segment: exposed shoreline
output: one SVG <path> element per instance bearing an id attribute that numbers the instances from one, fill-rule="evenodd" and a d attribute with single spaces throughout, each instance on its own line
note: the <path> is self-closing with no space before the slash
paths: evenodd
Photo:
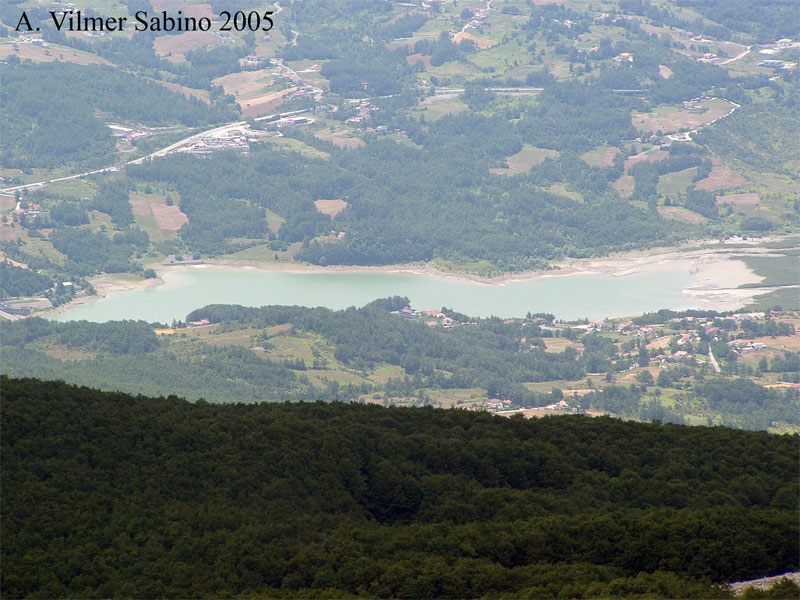
<path id="1" fill-rule="evenodd" d="M 681 246 L 624 252 L 608 256 L 582 259 L 568 259 L 556 264 L 554 269 L 505 274 L 495 277 L 486 277 L 465 272 L 441 270 L 429 264 L 412 264 L 377 266 L 355 266 L 345 265 L 323 266 L 293 263 L 263 263 L 251 260 L 214 259 L 198 264 L 176 265 L 148 265 L 156 269 L 158 277 L 154 279 L 135 280 L 111 275 L 102 275 L 91 280 L 97 295 L 78 298 L 43 314 L 53 316 L 67 311 L 76 305 L 98 300 L 115 293 L 159 287 L 170 273 L 191 269 L 255 269 L 260 271 L 304 274 L 321 273 L 359 273 L 408 274 L 465 281 L 483 285 L 503 286 L 511 283 L 557 277 L 608 275 L 618 277 L 661 270 L 674 270 L 688 272 L 692 277 L 692 283 L 681 291 L 684 296 L 697 302 L 699 308 L 722 311 L 735 310 L 753 301 L 754 297 L 774 288 L 770 286 L 741 288 L 742 284 L 759 284 L 764 278 L 755 274 L 743 261 L 734 259 L 740 256 L 770 256 L 770 250 L 762 245 L 766 241 L 786 238 L 762 239 L 748 247 L 739 247 L 739 240 L 711 245 L 685 244 Z"/>

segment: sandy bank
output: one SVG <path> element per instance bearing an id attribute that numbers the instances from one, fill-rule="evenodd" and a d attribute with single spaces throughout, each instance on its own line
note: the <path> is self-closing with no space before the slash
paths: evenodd
<path id="1" fill-rule="evenodd" d="M 756 246 L 745 248 L 717 245 L 710 247 L 692 247 L 635 251 L 605 257 L 564 260 L 555 269 L 502 275 L 490 278 L 463 272 L 442 271 L 428 264 L 413 264 L 372 267 L 358 266 L 322 266 L 290 263 L 262 263 L 224 260 L 212 261 L 207 264 L 186 267 L 178 266 L 163 267 L 160 271 L 161 276 L 173 269 L 200 268 L 250 268 L 276 272 L 307 274 L 312 273 L 401 273 L 462 280 L 484 285 L 504 286 L 514 282 L 524 282 L 553 277 L 608 275 L 619 277 L 654 271 L 680 271 L 691 275 L 692 283 L 681 292 L 689 298 L 698 302 L 697 307 L 722 311 L 735 309 L 751 302 L 754 297 L 772 288 L 739 288 L 746 284 L 756 284 L 764 280 L 750 269 L 738 257 L 751 255 L 764 256 L 769 255 L 769 250 Z"/>
<path id="2" fill-rule="evenodd" d="M 95 288 L 96 294 L 76 298 L 65 304 L 50 310 L 46 311 L 46 316 L 51 317 L 63 313 L 77 305 L 88 303 L 104 298 L 110 294 L 136 290 L 153 288 L 165 284 L 161 278 L 141 279 L 133 279 L 126 276 L 121 278 L 119 275 L 108 274 L 96 277 L 91 280 L 92 286 Z"/>

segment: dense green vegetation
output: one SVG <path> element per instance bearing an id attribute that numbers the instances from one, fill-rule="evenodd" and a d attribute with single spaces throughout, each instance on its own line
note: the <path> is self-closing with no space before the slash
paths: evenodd
<path id="1" fill-rule="evenodd" d="M 18 267 L 10 264 L 4 261 L 0 263 L 0 289 L 2 292 L 2 298 L 9 296 L 28 296 L 44 292 L 52 286 L 52 280 L 48 277 L 31 270 Z"/>
<path id="2" fill-rule="evenodd" d="M 603 382 L 581 398 L 567 398 L 570 404 L 643 420 L 714 423 L 749 429 L 770 429 L 778 425 L 796 428 L 800 399 L 792 388 L 769 389 L 743 378 L 755 372 L 755 367 L 742 363 L 726 342 L 765 336 L 786 336 L 795 333 L 792 325 L 777 319 L 739 325 L 712 314 L 708 326 L 725 329 L 722 334 L 707 334 L 705 324 L 690 332 L 692 341 L 679 343 L 681 335 L 674 336 L 666 349 L 646 347 L 647 339 L 626 337 L 622 342 L 611 335 L 565 327 L 550 329 L 551 316 L 504 321 L 498 318 L 474 319 L 447 311 L 458 325 L 449 328 L 391 313 L 408 305 L 406 298 L 390 298 L 346 310 L 276 306 L 257 308 L 213 304 L 190 313 L 186 321 L 208 320 L 216 328 L 199 336 L 192 328 L 158 339 L 151 324 L 130 321 L 102 323 L 74 322 L 61 323 L 32 318 L 2 325 L 3 373 L 88 384 L 103 389 L 149 394 L 177 393 L 188 398 L 222 402 L 234 396 L 240 401 L 287 400 L 360 400 L 366 397 L 412 399 L 415 404 L 435 404 L 434 397 L 467 389 L 482 389 L 483 398 L 508 399 L 510 408 L 548 406 L 563 398 L 562 383 L 541 387 L 542 382 L 582 382 L 600 372 Z M 624 379 L 629 371 L 681 350 L 705 356 L 710 347 L 722 366 L 723 374 L 715 376 L 707 362 L 693 359 L 660 363 L 658 379 Z M 759 373 L 781 373 L 782 381 L 793 381 L 798 358 L 794 352 L 781 352 L 758 367 Z M 545 347 L 557 335 L 566 342 L 558 352 Z M 676 331 L 687 331 L 687 323 L 671 322 Z M 677 312 L 652 315 L 662 322 Z M 393 375 L 386 377 L 378 375 L 387 367 Z"/>
<path id="3" fill-rule="evenodd" d="M 114 118 L 152 125 L 173 125 L 179 123 L 190 126 L 198 126 L 220 121 L 230 115 L 195 99 L 188 99 L 155 83 L 100 64 L 83 66 L 64 63 L 22 63 L 17 59 L 2 65 L 2 115 L 3 143 L 0 149 L 0 166 L 17 168 L 52 167 L 69 162 L 83 164 L 106 164 L 115 147 L 111 132 L 97 112 L 109 114 Z"/>
<path id="4" fill-rule="evenodd" d="M 723 121 L 716 127 L 705 130 L 698 138 L 699 142 L 707 145 L 716 152 L 722 152 L 750 168 L 758 170 L 766 170 L 771 168 L 779 172 L 791 174 L 785 163 L 791 160 L 792 148 L 796 146 L 795 141 L 800 134 L 800 127 L 795 110 L 789 104 L 795 101 L 786 97 L 786 104 L 774 103 L 745 106 Z M 752 135 L 756 128 L 760 131 L 760 135 Z"/>
<path id="5" fill-rule="evenodd" d="M 318 264 L 386 264 L 437 259 L 488 260 L 509 271 L 544 266 L 547 261 L 564 256 L 583 256 L 678 239 L 677 227 L 662 220 L 657 213 L 645 211 L 604 192 L 615 176 L 606 176 L 607 169 L 580 167 L 566 158 L 556 166 L 544 165 L 527 178 L 506 178 L 489 174 L 491 162 L 521 149 L 521 137 L 502 120 L 473 116 L 443 118 L 419 136 L 426 149 L 419 151 L 389 140 L 377 140 L 361 150 L 340 150 L 308 137 L 303 140 L 330 153 L 328 160 L 281 154 L 268 146 L 254 149 L 247 158 L 223 154 L 207 159 L 179 156 L 129 168 L 130 176 L 140 181 L 167 186 L 189 199 L 180 207 L 190 218 L 180 235 L 194 252 L 219 253 L 254 244 L 267 230 L 262 206 L 287 219 L 273 245 L 278 250 L 283 243 L 304 242 L 298 257 Z M 582 203 L 538 189 L 537 184 L 550 184 L 553 168 L 574 173 L 597 195 Z M 345 197 L 350 207 L 332 220 L 316 211 L 313 200 Z M 332 229 L 346 231 L 344 240 L 324 241 L 314 239 Z M 462 150 L 469 145 L 474 150 L 467 156 Z M 226 219 L 217 218 L 224 206 Z"/>
<path id="6" fill-rule="evenodd" d="M 749 3 L 736 3 L 732 4 L 723 0 L 676 0 L 676 5 L 690 7 L 706 17 L 718 22 L 733 31 L 746 33 L 751 35 L 760 43 L 773 42 L 780 38 L 797 35 L 800 18 L 800 7 L 791 0 L 773 0 L 761 6 Z"/>
<path id="7" fill-rule="evenodd" d="M 317 91 L 285 101 L 284 108 L 313 108 L 317 123 L 282 132 L 290 144 L 252 143 L 247 156 L 219 151 L 203 158 L 174 155 L 129 169 L 123 181 L 117 174 L 97 176 L 95 190 L 58 198 L 41 194 L 45 214 L 18 222 L 46 242 L 70 248 L 64 263 L 50 257 L 45 275 L 66 280 L 102 271 L 143 273 L 142 262 L 168 254 L 219 256 L 258 246 L 260 256 L 316 263 L 372 265 L 429 261 L 488 274 L 543 268 L 557 260 L 674 243 L 690 236 L 759 235 L 798 227 L 800 207 L 785 186 L 798 178 L 791 152 L 797 134 L 796 71 L 779 70 L 777 78 L 752 64 L 755 53 L 733 63 L 704 56 L 730 56 L 729 40 L 748 44 L 785 34 L 796 8 L 784 1 L 739 10 L 685 0 L 673 7 L 644 0 L 622 0 L 608 13 L 583 4 L 506 2 L 478 18 L 477 8 L 439 5 L 425 12 L 394 2 L 309 0 L 285 6 L 274 37 L 249 34 L 183 52 L 181 59 L 159 54 L 156 34 L 85 39 L 43 28 L 45 41 L 98 55 L 115 66 L 20 62 L 17 47 L 4 68 L 5 165 L 24 168 L 93 165 L 114 155 L 115 143 L 105 125 L 113 118 L 125 124 L 201 126 L 236 119 L 250 96 L 308 83 Z M 109 260 L 94 259 L 76 249 L 78 239 L 95 249 L 109 244 L 66 229 L 80 227 L 113 240 L 119 232 L 128 238 L 135 218 L 126 195 L 150 187 L 179 198 L 180 209 L 190 220 L 178 233 L 148 231 L 170 241 L 110 248 Z M 671 143 L 663 120 L 688 101 L 705 95 L 738 103 L 735 113 L 693 133 L 695 144 Z M 712 173 L 712 158 L 722 158 L 730 167 L 764 172 L 764 180 L 748 175 L 748 185 L 762 193 L 758 210 L 718 208 L 716 198 L 724 192 L 701 183 Z M 137 154 L 163 147 L 182 133 L 159 131 L 134 143 Z M 319 199 L 346 200 L 348 208 L 331 219 L 313 205 Z M 549 151 L 546 159 L 507 169 L 512 158 L 533 148 Z M 450 108 L 433 94 L 440 87 L 465 88 Z M 255 69 L 262 76 L 242 88 L 225 75 Z M 670 155 L 625 166 L 625 159 L 661 147 Z M 160 84 L 183 84 L 209 103 L 170 91 Z M 523 86 L 542 88 L 516 97 L 499 91 Z M 92 209 L 112 216 L 112 225 L 93 223 Z M 49 20 L 42 5 L 29 12 L 33 23 Z M 351 143 L 336 145 L 324 130 L 336 131 Z M 681 113 L 678 129 L 694 129 L 693 121 Z M 241 58 L 265 52 L 257 68 Z M 59 112 L 48 110 L 50 97 L 62 98 Z M 452 36 L 464 27 L 470 36 L 453 43 Z M 7 248 L 9 256 L 22 257 L 27 248 Z M 688 7 L 711 19 L 686 18 Z M 694 105 L 683 112 L 701 114 L 709 109 Z M 128 11 L 141 9 L 140 1 L 125 2 Z M 620 152 L 614 160 L 601 160 L 605 151 Z M 368 96 L 368 108 L 352 99 Z M 697 34 L 716 38 L 697 42 Z M 259 93 L 247 88 L 264 83 Z"/>
<path id="8" fill-rule="evenodd" d="M 796 437 L 708 428 L 649 425 L 573 417 L 525 421 L 464 412 L 427 409 L 387 409 L 340 404 L 250 405 L 190 404 L 175 397 L 139 398 L 53 383 L 2 378 L 2 585 L 4 597 L 89 597 L 332 596 L 356 594 L 381 597 L 624 597 L 723 598 L 730 593 L 714 585 L 798 568 Z"/>

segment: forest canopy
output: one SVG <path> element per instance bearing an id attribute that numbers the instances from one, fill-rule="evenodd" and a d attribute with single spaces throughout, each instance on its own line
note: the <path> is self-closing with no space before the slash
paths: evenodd
<path id="1" fill-rule="evenodd" d="M 191 404 L 175 397 L 148 398 L 106 393 L 57 383 L 2 378 L 2 583 L 4 596 L 236 596 L 241 595 L 423 597 L 615 597 L 724 598 L 730 593 L 716 584 L 798 569 L 797 437 L 715 428 L 694 428 L 626 423 L 605 418 L 565 417 L 526 421 L 466 412 L 429 409 L 389 409 L 342 404 L 244 405 Z"/>

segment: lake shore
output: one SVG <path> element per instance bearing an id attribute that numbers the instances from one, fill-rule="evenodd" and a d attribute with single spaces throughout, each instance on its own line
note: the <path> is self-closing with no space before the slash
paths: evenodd
<path id="1" fill-rule="evenodd" d="M 769 256 L 771 250 L 763 247 L 764 238 L 756 244 L 742 244 L 740 240 L 710 245 L 686 244 L 677 247 L 632 251 L 601 257 L 562 260 L 553 269 L 504 274 L 496 277 L 486 277 L 467 272 L 444 271 L 429 264 L 414 264 L 375 266 L 323 266 L 294 263 L 265 262 L 243 259 L 212 259 L 200 264 L 176 265 L 151 264 L 159 276 L 154 279 L 134 279 L 129 276 L 104 275 L 91 280 L 97 294 L 80 298 L 47 312 L 45 316 L 54 316 L 65 312 L 76 305 L 101 299 L 109 295 L 129 291 L 153 288 L 162 285 L 172 274 L 191 269 L 249 269 L 271 272 L 304 274 L 349 273 L 411 274 L 443 279 L 466 281 L 480 285 L 499 286 L 556 277 L 603 275 L 617 277 L 656 271 L 681 271 L 690 274 L 692 278 L 690 285 L 681 290 L 683 295 L 692 300 L 698 308 L 721 311 L 734 310 L 752 302 L 754 298 L 772 287 L 739 287 L 746 284 L 758 284 L 764 279 L 756 274 L 742 261 L 734 258 L 745 256 Z"/>

